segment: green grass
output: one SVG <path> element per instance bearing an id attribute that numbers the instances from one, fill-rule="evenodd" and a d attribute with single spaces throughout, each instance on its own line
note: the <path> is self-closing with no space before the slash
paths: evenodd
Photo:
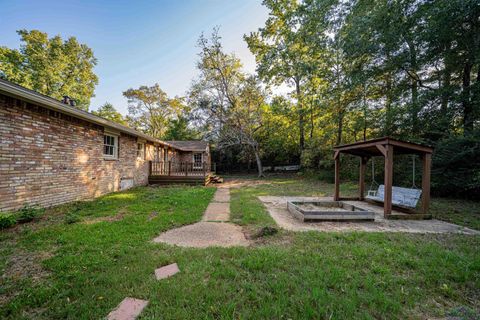
<path id="1" fill-rule="evenodd" d="M 480 202 L 476 201 L 459 199 L 433 198 L 431 202 L 431 206 L 430 211 L 434 218 L 453 223 L 474 229 L 480 230 Z"/>
<path id="2" fill-rule="evenodd" d="M 45 213 L 47 219 L 37 224 L 22 225 L 13 230 L 4 231 L 0 234 L 1 250 L 0 270 L 7 275 L 0 280 L 0 302 L 7 301 L 0 309 L 0 318 L 25 319 L 36 318 L 55 319 L 72 318 L 91 319 L 100 318 L 126 295 L 145 296 L 144 286 L 155 267 L 171 261 L 167 256 L 159 257 L 155 255 L 158 247 L 150 241 L 161 231 L 199 221 L 214 192 L 213 188 L 199 188 L 176 187 L 174 188 L 138 188 L 123 192 L 111 194 L 88 202 L 82 202 L 53 208 Z M 72 211 L 84 221 L 74 224 L 64 224 L 63 217 Z M 40 262 L 46 271 L 40 279 L 32 279 L 40 269 Z M 121 219 L 116 221 L 103 221 L 94 219 L 113 217 L 121 214 Z M 37 260 L 43 256 L 48 258 L 42 262 Z M 99 222 L 87 224 L 88 221 Z"/>
<path id="3" fill-rule="evenodd" d="M 214 188 L 193 187 L 139 188 L 102 197 L 92 201 L 67 205 L 47 210 L 39 222 L 25 224 L 0 233 L 0 319 L 101 319 L 126 296 L 146 299 L 151 302 L 139 319 L 303 319 L 307 318 L 330 319 L 394 319 L 440 317 L 462 308 L 476 310 L 480 309 L 480 237 L 453 235 L 424 235 L 381 233 L 323 233 L 313 232 L 297 233 L 281 231 L 276 235 L 267 237 L 248 248 L 224 248 L 190 249 L 152 243 L 152 239 L 162 231 L 199 220 L 214 192 Z M 308 179 L 290 178 L 271 178 L 264 183 L 232 190 L 232 220 L 248 228 L 275 224 L 256 197 L 260 195 L 330 195 L 333 189 L 331 185 Z M 156 282 L 152 273 L 155 268 L 176 261 L 182 271 L 171 278 Z M 70 211 L 79 216 L 82 222 L 66 225 L 65 217 Z M 345 194 L 356 192 L 354 186 L 346 184 L 341 191 Z M 40 272 L 41 278 L 32 279 L 33 272 Z"/>

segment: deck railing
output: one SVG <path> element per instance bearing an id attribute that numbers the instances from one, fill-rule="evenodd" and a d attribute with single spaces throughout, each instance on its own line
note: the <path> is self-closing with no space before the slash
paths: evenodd
<path id="1" fill-rule="evenodd" d="M 200 176 L 206 177 L 211 171 L 210 164 L 206 162 L 189 162 L 167 161 L 149 161 L 149 175 L 152 176 Z"/>

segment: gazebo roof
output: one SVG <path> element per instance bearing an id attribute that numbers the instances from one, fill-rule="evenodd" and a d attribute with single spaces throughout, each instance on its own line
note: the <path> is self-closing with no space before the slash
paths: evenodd
<path id="1" fill-rule="evenodd" d="M 421 144 L 398 140 L 388 137 L 378 138 L 354 143 L 335 146 L 334 149 L 335 153 L 345 153 L 360 156 L 370 157 L 375 156 L 382 156 L 385 154 L 381 151 L 385 146 L 390 145 L 394 147 L 394 152 L 397 154 L 430 154 L 434 151 L 431 147 Z"/>

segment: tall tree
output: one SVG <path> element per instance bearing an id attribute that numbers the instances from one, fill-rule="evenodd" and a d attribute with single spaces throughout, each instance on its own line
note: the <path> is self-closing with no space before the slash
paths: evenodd
<path id="1" fill-rule="evenodd" d="M 169 140 L 194 140 L 198 139 L 199 134 L 196 130 L 189 125 L 189 119 L 181 114 L 177 119 L 170 120 L 167 127 L 166 131 L 162 139 Z"/>
<path id="2" fill-rule="evenodd" d="M 159 138 L 163 138 L 168 126 L 169 121 L 176 118 L 184 107 L 183 103 L 181 98 L 169 98 L 166 93 L 162 90 L 158 84 L 151 86 L 141 86 L 137 89 L 129 89 L 122 93 L 128 100 L 128 114 L 127 118 L 131 126 L 155 137 Z"/>
<path id="3" fill-rule="evenodd" d="M 298 13 L 299 3 L 295 0 L 284 0 L 280 1 L 270 0 L 266 0 L 262 3 L 270 10 L 269 17 L 265 23 L 265 27 L 244 37 L 251 52 L 255 55 L 257 64 L 257 71 L 260 77 L 264 80 L 275 85 L 286 84 L 294 86 L 295 97 L 297 102 L 297 108 L 299 132 L 299 143 L 300 153 L 305 147 L 305 112 L 303 102 L 303 86 L 309 73 L 311 67 L 310 54 L 309 48 L 302 35 L 299 31 L 298 24 L 301 23 Z"/>
<path id="4" fill-rule="evenodd" d="M 47 33 L 36 30 L 21 30 L 16 32 L 20 35 L 22 43 L 19 50 L 0 47 L 0 75 L 8 80 L 60 100 L 65 94 L 76 100 L 76 106 L 81 109 L 87 110 L 96 85 L 98 84 L 98 79 L 93 70 L 97 62 L 92 50 L 84 44 L 79 43 L 75 37 L 71 37 L 66 40 L 57 35 L 49 39 Z"/>
<path id="5" fill-rule="evenodd" d="M 257 165 L 259 178 L 263 173 L 260 145 L 256 136 L 258 131 L 262 126 L 262 115 L 265 104 L 265 95 L 258 81 L 254 77 L 246 75 L 242 70 L 241 62 L 234 55 L 224 53 L 218 33 L 218 29 L 215 29 L 210 39 L 208 39 L 202 35 L 198 42 L 200 49 L 199 59 L 197 66 L 199 77 L 194 83 L 190 93 L 191 101 L 195 105 L 198 116 L 210 130 L 210 134 L 217 140 L 217 148 L 222 149 L 234 146 L 241 146 L 244 150 L 254 154 Z"/>
<path id="6" fill-rule="evenodd" d="M 117 123 L 124 125 L 128 125 L 127 121 L 126 120 L 114 107 L 111 103 L 107 102 L 106 103 L 99 107 L 97 111 L 92 111 L 92 113 L 96 115 L 104 118 Z"/>

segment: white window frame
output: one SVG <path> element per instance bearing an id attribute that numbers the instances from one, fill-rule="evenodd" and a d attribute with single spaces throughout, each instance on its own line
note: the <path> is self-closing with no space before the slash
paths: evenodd
<path id="1" fill-rule="evenodd" d="M 104 159 L 110 160 L 114 160 L 118 159 L 118 146 L 119 136 L 114 134 L 108 133 L 104 133 L 103 153 Z M 113 139 L 113 144 L 107 144 L 106 141 L 106 137 L 114 138 Z M 105 153 L 106 147 L 112 148 L 113 154 L 107 153 Z"/>
<path id="2" fill-rule="evenodd" d="M 141 142 L 137 142 L 137 149 L 136 151 L 137 155 L 137 159 L 145 160 L 145 143 Z M 142 146 L 141 147 L 141 148 L 138 147 Z"/>
<path id="3" fill-rule="evenodd" d="M 193 164 L 193 168 L 202 168 L 203 162 L 203 153 L 201 152 L 195 152 L 192 154 Z M 195 159 L 195 155 L 200 155 L 200 162 L 196 162 Z M 199 163 L 201 165 L 195 165 Z"/>

